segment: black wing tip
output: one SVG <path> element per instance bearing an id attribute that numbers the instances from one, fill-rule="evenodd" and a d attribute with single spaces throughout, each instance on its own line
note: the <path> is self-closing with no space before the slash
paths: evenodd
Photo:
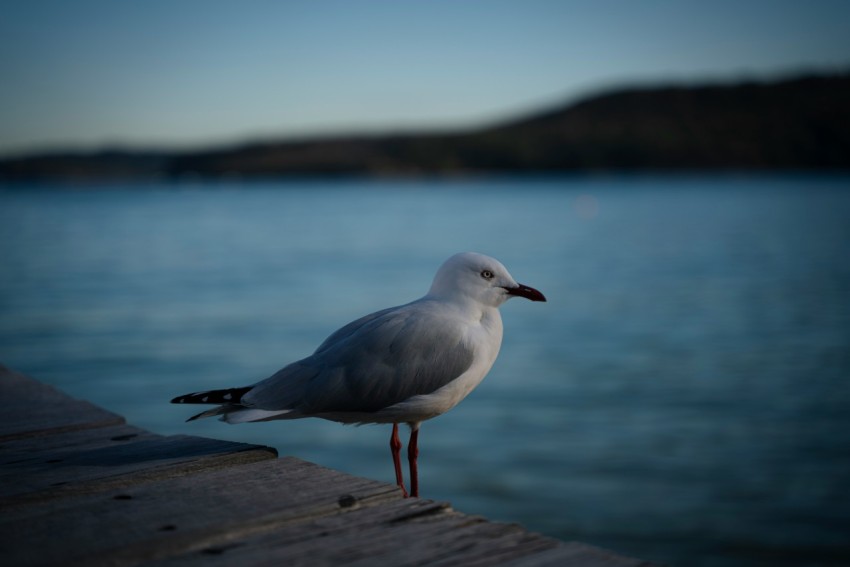
<path id="1" fill-rule="evenodd" d="M 208 396 L 208 392 L 198 392 L 194 393 L 186 394 L 173 398 L 170 403 L 178 404 L 191 403 L 208 403 L 201 400 L 203 398 Z"/>
<path id="2" fill-rule="evenodd" d="M 170 403 L 179 404 L 239 404 L 243 395 L 253 388 L 253 386 L 244 387 L 198 392 L 178 396 L 172 399 Z"/>

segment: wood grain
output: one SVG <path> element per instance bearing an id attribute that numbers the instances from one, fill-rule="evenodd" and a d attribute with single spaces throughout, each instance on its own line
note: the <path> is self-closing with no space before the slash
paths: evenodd
<path id="1" fill-rule="evenodd" d="M 121 417 L 0 366 L 0 517 L 0 548 L 5 566 L 71 565 L 288 565 L 401 565 L 546 567 L 551 566 L 630 567 L 649 564 L 577 542 L 566 543 L 527 531 L 519 525 L 496 523 L 453 510 L 449 504 L 423 499 L 404 499 L 397 486 L 340 473 L 293 457 L 278 458 L 271 448 L 182 435 L 164 437 L 126 424 Z"/>

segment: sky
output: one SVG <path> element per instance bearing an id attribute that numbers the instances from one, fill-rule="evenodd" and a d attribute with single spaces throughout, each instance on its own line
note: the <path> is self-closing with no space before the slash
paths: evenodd
<path id="1" fill-rule="evenodd" d="M 65 148 L 96 149 L 109 147 L 166 148 L 206 147 L 259 139 L 310 137 L 339 133 L 371 133 L 477 127 L 519 116 L 618 86 L 728 81 L 746 78 L 769 79 L 804 71 L 850 71 L 849 0 L 559 0 L 410 0 L 292 0 L 288 1 L 160 0 L 0 0 L 0 156 Z"/>

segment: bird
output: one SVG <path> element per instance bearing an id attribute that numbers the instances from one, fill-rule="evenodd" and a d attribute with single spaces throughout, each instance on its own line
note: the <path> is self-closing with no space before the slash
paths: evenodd
<path id="1" fill-rule="evenodd" d="M 418 437 L 421 423 L 452 409 L 479 384 L 491 369 L 500 350 L 503 330 L 499 307 L 512 297 L 523 297 L 534 302 L 546 302 L 546 297 L 535 288 L 517 283 L 502 263 L 491 257 L 473 252 L 452 255 L 438 269 L 429 290 L 423 297 L 406 304 L 381 310 L 357 319 L 334 332 L 309 356 L 291 363 L 264 380 L 248 386 L 197 392 L 176 397 L 170 402 L 178 404 L 216 404 L 216 407 L 192 416 L 186 421 L 215 416 L 230 424 L 315 417 L 347 424 L 392 424 L 390 444 L 396 480 L 403 496 L 419 497 L 418 463 Z M 410 493 L 406 490 L 401 466 L 399 424 L 409 425 L 408 457 L 410 476 Z"/>

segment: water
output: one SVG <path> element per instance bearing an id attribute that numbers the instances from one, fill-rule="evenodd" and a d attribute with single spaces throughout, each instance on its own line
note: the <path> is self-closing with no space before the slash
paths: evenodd
<path id="1" fill-rule="evenodd" d="M 675 565 L 842 564 L 850 562 L 847 535 L 850 524 L 850 254 L 850 176 L 591 177 L 436 181 L 307 181 L 118 186 L 8 187 L 0 193 L 0 354 L 3 363 L 126 416 L 129 422 L 163 434 L 186 433 L 272 445 L 280 451 L 358 475 L 393 482 L 386 426 L 347 427 L 319 420 L 228 426 L 215 421 L 184 423 L 191 410 L 166 403 L 174 394 L 250 383 L 311 352 L 333 329 L 368 312 L 423 295 L 438 264 L 455 251 L 477 250 L 500 258 L 519 281 L 537 287 L 550 299 L 543 305 L 515 299 L 502 308 L 506 331 L 501 356 L 485 382 L 455 410 L 422 426 L 420 475 L 424 495 L 494 519 L 520 522 L 533 530 Z"/>

